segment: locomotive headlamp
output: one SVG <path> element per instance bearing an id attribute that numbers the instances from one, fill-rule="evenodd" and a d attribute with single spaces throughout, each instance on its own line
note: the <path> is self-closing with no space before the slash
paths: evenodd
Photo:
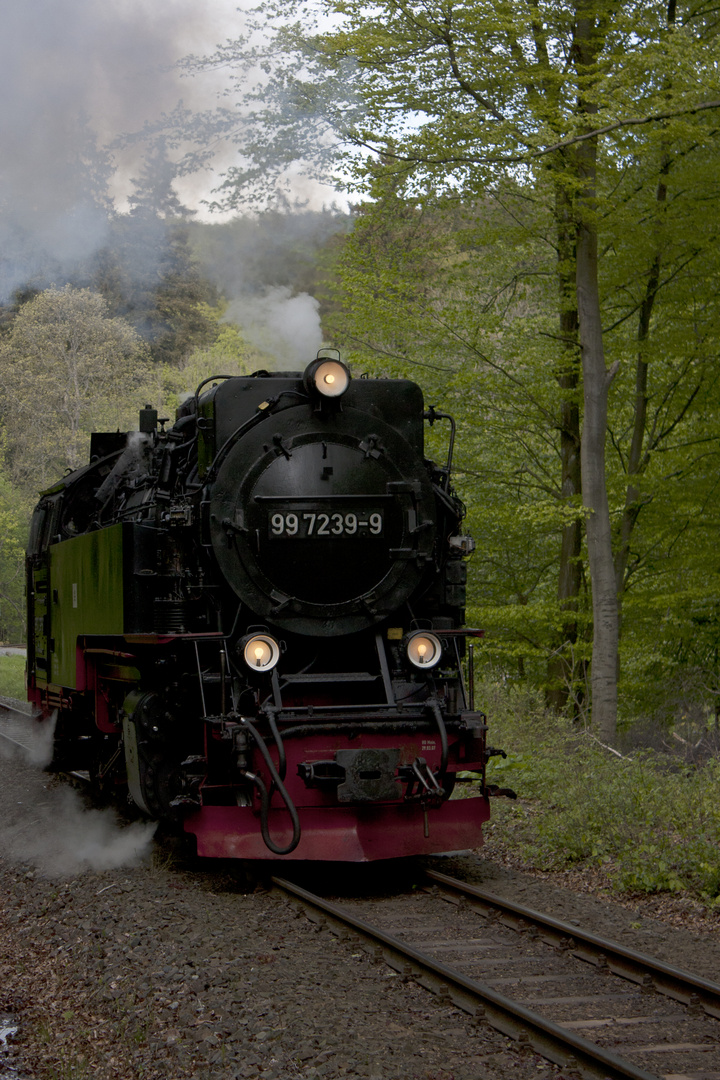
<path id="1" fill-rule="evenodd" d="M 442 652 L 442 647 L 438 638 L 432 633 L 415 633 L 408 641 L 406 648 L 408 658 L 411 664 L 420 669 L 433 667 L 439 662 Z"/>
<path id="2" fill-rule="evenodd" d="M 274 668 L 280 658 L 280 648 L 277 642 L 269 635 L 261 634 L 255 634 L 245 639 L 242 645 L 242 655 L 248 667 L 257 672 L 265 672 Z"/>
<path id="3" fill-rule="evenodd" d="M 318 358 L 309 365 L 304 374 L 304 383 L 308 392 L 318 393 L 325 397 L 337 398 L 343 395 L 348 388 L 351 378 L 349 370 L 340 360 L 328 358 Z"/>

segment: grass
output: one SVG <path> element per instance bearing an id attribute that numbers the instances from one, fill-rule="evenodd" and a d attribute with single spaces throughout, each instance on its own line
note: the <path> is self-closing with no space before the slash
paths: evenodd
<path id="1" fill-rule="evenodd" d="M 622 758 L 601 747 L 592 735 L 546 712 L 531 694 L 490 685 L 481 688 L 477 699 L 488 714 L 491 744 L 505 748 L 508 758 L 493 757 L 488 766 L 488 782 L 515 789 L 519 801 L 493 800 L 494 830 L 508 848 L 538 869 L 561 869 L 570 866 L 601 867 L 616 890 L 638 892 L 686 892 L 711 904 L 720 904 L 720 760 L 712 756 L 703 763 L 690 763 L 659 750 L 639 749 Z"/>
<path id="2" fill-rule="evenodd" d="M 25 681 L 25 658 L 21 656 L 0 656 L 0 695 L 25 700 L 26 696 Z"/>

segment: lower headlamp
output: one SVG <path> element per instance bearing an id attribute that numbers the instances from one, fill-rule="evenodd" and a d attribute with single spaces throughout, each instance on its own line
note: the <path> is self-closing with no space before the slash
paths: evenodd
<path id="1" fill-rule="evenodd" d="M 441 658 L 442 648 L 440 641 L 433 633 L 420 632 L 412 635 L 407 642 L 406 649 L 408 659 L 413 666 L 420 669 L 425 669 L 435 667 Z"/>
<path id="2" fill-rule="evenodd" d="M 242 656 L 247 666 L 252 670 L 258 672 L 266 672 L 275 667 L 280 657 L 280 645 L 268 634 L 255 634 L 246 638 L 241 644 Z"/>

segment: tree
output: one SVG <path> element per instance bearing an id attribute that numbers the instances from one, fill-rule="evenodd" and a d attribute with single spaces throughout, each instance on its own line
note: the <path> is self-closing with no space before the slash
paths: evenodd
<path id="1" fill-rule="evenodd" d="M 237 63 L 236 78 L 241 85 L 251 69 L 269 71 L 267 83 L 245 95 L 237 128 L 243 140 L 246 164 L 228 172 L 222 191 L 232 204 L 240 189 L 279 174 L 316 147 L 316 161 L 326 170 L 329 157 L 360 190 L 372 191 L 379 170 L 411 199 L 431 193 L 472 203 L 519 186 L 539 194 L 551 219 L 556 262 L 556 348 L 551 370 L 564 393 L 561 475 L 570 505 L 577 494 L 577 457 L 580 452 L 593 602 L 593 718 L 605 738 L 615 731 L 618 609 L 604 453 L 609 396 L 619 363 L 605 361 L 608 307 L 598 268 L 599 255 L 622 241 L 616 229 L 623 209 L 636 208 L 658 176 L 653 168 L 632 169 L 660 139 L 687 159 L 701 156 L 713 131 L 709 119 L 717 108 L 717 40 L 711 15 L 688 4 L 680 13 L 652 0 L 602 5 L 591 0 L 562 3 L 413 2 L 382 0 L 370 7 L 343 0 L 324 4 L 338 28 L 309 37 L 279 0 L 273 9 L 279 30 L 271 49 L 262 54 L 250 35 L 220 51 L 215 61 Z M 571 623 L 579 577 L 572 567 L 578 553 L 578 524 L 568 519 L 558 595 Z M 582 384 L 583 430 L 574 396 Z M 230 126 L 227 111 L 218 124 Z"/>
<path id="2" fill-rule="evenodd" d="M 143 403 L 143 385 L 149 378 L 147 350 L 141 338 L 124 320 L 110 317 L 105 301 L 96 292 L 68 287 L 42 292 L 22 306 L 0 351 L 0 370 L 5 391 L 1 405 L 7 437 L 9 470 L 12 481 L 22 487 L 43 486 L 58 479 L 66 469 L 75 469 L 86 462 L 90 431 L 123 428 Z"/>
<path id="3" fill-rule="evenodd" d="M 4 471 L 0 471 L 0 642 L 16 642 L 24 640 L 25 613 L 24 608 L 24 555 L 27 530 L 28 508 L 26 500 L 18 496 L 4 475 Z"/>

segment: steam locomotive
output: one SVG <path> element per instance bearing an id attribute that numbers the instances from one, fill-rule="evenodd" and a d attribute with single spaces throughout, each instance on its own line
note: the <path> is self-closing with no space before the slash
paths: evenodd
<path id="1" fill-rule="evenodd" d="M 474 543 L 462 530 L 464 508 L 450 486 L 455 423 L 433 407 L 425 409 L 420 387 L 405 379 L 354 379 L 334 350 L 325 350 L 302 372 L 211 377 L 182 405 L 172 426 L 148 405 L 140 411 L 139 432 L 92 434 L 90 462 L 43 493 L 33 516 L 27 561 L 28 635 L 28 697 L 42 717 L 56 716 L 54 767 L 88 772 L 97 789 L 124 792 L 147 817 L 180 821 L 202 856 L 364 861 L 479 846 L 489 810 L 484 784 L 474 798 L 449 799 L 460 772 L 484 776 L 486 723 L 464 682 L 462 664 L 471 630 L 463 629 L 466 563 Z M 424 421 L 450 423 L 448 462 L 439 467 L 424 458 Z"/>

